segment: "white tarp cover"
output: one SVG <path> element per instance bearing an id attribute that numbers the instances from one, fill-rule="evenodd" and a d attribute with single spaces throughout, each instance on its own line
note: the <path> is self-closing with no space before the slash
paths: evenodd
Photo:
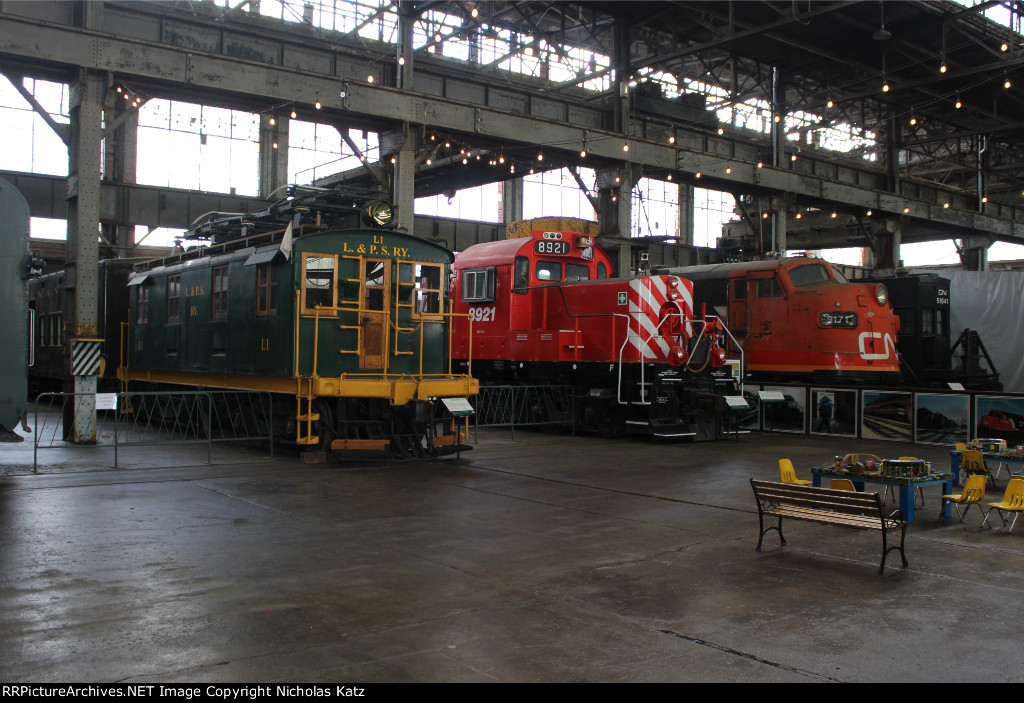
<path id="1" fill-rule="evenodd" d="M 965 328 L 977 331 L 998 372 L 1005 391 L 1024 392 L 1024 272 L 1012 271 L 987 271 L 925 270 L 920 273 L 936 273 L 950 280 L 950 326 L 951 344 Z"/>

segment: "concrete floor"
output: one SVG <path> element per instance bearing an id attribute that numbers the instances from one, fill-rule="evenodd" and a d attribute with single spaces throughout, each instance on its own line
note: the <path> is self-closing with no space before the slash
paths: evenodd
<path id="1" fill-rule="evenodd" d="M 804 523 L 789 524 L 785 549 L 771 533 L 761 554 L 755 552 L 758 520 L 748 477 L 777 478 L 777 458 L 788 455 L 805 478 L 810 466 L 851 451 L 893 456 L 911 453 L 946 467 L 947 447 L 760 433 L 717 444 L 665 444 L 521 432 L 481 431 L 474 451 L 439 462 L 301 464 L 294 455 L 269 459 L 256 449 L 218 447 L 209 466 L 205 448 L 124 449 L 115 471 L 101 449 L 47 450 L 39 474 L 31 473 L 31 445 L 0 445 L 0 678 L 5 682 L 683 682 L 1022 681 L 1024 672 L 1019 606 L 1024 600 L 1024 527 L 979 531 L 980 515 L 973 509 L 966 530 L 954 519 L 938 523 L 939 488 L 927 488 L 927 505 L 908 532 L 906 570 L 894 554 L 880 577 L 878 535 Z"/>

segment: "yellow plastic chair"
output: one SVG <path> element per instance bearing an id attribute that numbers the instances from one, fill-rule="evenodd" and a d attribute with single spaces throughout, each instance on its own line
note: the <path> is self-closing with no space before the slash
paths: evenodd
<path id="1" fill-rule="evenodd" d="M 852 491 L 856 492 L 856 488 L 852 480 L 840 478 L 832 478 L 830 482 L 830 488 L 840 490 Z"/>
<path id="2" fill-rule="evenodd" d="M 779 459 L 780 481 L 783 483 L 787 483 L 801 485 L 809 485 L 814 482 L 810 480 L 804 480 L 796 478 L 795 470 L 790 459 Z"/>
<path id="3" fill-rule="evenodd" d="M 961 455 L 960 462 L 960 482 L 964 483 L 967 477 L 971 475 L 983 475 L 990 481 L 993 488 L 995 488 L 994 478 L 985 463 L 981 453 L 975 450 L 964 450 Z"/>
<path id="4" fill-rule="evenodd" d="M 964 521 L 966 515 L 972 506 L 977 504 L 980 511 L 984 512 L 980 504 L 985 495 L 986 478 L 982 475 L 972 475 L 967 480 L 960 495 L 943 495 L 942 498 L 952 503 L 956 509 L 959 518 L 966 530 L 966 525 Z M 966 506 L 961 514 L 961 506 Z"/>
<path id="5" fill-rule="evenodd" d="M 1005 527 L 1006 521 L 1003 513 L 1014 513 L 1014 518 L 1007 533 L 1011 533 L 1017 519 L 1024 510 L 1024 477 L 1012 477 L 1008 484 L 1002 501 L 987 503 L 988 509 L 981 527 L 989 526 L 988 521 L 992 511 L 996 509 Z"/>

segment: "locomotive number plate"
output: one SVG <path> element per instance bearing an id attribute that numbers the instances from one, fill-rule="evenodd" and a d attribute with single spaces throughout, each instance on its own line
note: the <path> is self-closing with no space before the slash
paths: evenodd
<path id="1" fill-rule="evenodd" d="M 567 255 L 570 250 L 570 244 L 566 241 L 557 241 L 537 240 L 535 243 L 535 253 L 545 255 Z"/>
<path id="2" fill-rule="evenodd" d="M 848 312 L 836 312 L 834 313 L 824 312 L 820 314 L 819 323 L 822 327 L 834 327 L 855 328 L 857 325 L 857 317 L 856 313 Z"/>

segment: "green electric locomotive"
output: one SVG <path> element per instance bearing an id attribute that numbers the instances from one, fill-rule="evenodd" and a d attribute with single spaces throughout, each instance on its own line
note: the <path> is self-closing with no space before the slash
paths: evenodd
<path id="1" fill-rule="evenodd" d="M 290 397 L 288 403 L 275 402 L 274 432 L 305 447 L 324 450 L 401 448 L 402 452 L 434 451 L 453 442 L 450 423 L 438 433 L 438 398 L 475 395 L 479 384 L 467 373 L 452 373 L 449 357 L 451 327 L 445 292 L 453 256 L 447 249 L 425 240 L 379 227 L 344 228 L 324 226 L 323 212 L 307 200 L 290 198 L 284 205 L 255 216 L 236 216 L 210 222 L 193 232 L 207 237 L 211 245 L 137 267 L 129 280 L 131 313 L 118 376 L 122 380 L 209 388 L 266 391 Z M 372 222 L 387 221 L 388 205 L 376 202 Z"/>

